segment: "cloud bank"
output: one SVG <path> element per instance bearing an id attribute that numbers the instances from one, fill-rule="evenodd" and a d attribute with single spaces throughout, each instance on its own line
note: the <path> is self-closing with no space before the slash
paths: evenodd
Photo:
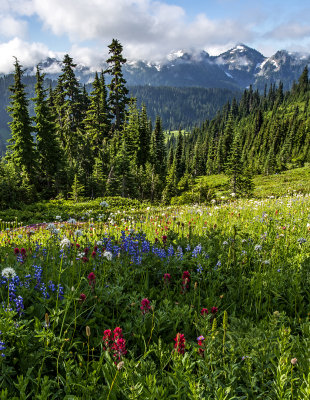
<path id="1" fill-rule="evenodd" d="M 55 55 L 46 44 L 40 42 L 40 29 L 61 40 L 65 39 L 69 43 L 67 52 L 74 57 L 75 61 L 91 66 L 98 65 L 107 55 L 107 46 L 113 38 L 119 39 L 124 48 L 124 55 L 129 59 L 145 59 L 151 61 L 161 61 L 169 52 L 179 49 L 203 49 L 213 54 L 218 54 L 240 42 L 256 44 L 260 38 L 266 41 L 266 49 L 274 39 L 278 44 L 289 36 L 291 40 L 308 37 L 310 33 L 308 23 L 298 23 L 294 20 L 284 21 L 279 18 L 277 26 L 270 26 L 260 33 L 256 29 L 261 22 L 262 14 L 251 12 L 243 22 L 229 18 L 213 18 L 203 13 L 190 18 L 183 7 L 155 0 L 0 0 L 0 72 L 9 72 L 13 54 L 26 66 L 30 63 L 38 62 L 42 58 Z M 27 41 L 27 34 L 32 27 L 32 36 L 34 27 L 29 25 L 35 21 L 38 31 L 35 42 Z M 231 1 L 223 0 L 227 4 L 232 7 Z"/>

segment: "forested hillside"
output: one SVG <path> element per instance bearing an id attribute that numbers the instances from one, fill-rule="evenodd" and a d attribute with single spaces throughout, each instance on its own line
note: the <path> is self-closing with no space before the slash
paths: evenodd
<path id="1" fill-rule="evenodd" d="M 270 174 L 290 168 L 301 166 L 310 161 L 310 109 L 309 100 L 310 94 L 307 68 L 306 67 L 297 84 L 293 86 L 292 90 L 284 93 L 281 83 L 278 88 L 273 85 L 261 95 L 251 88 L 245 91 L 239 103 L 234 101 L 223 108 L 214 119 L 207 121 L 199 128 L 194 129 L 192 134 L 184 136 L 184 164 L 190 174 L 199 175 L 221 173 L 226 171 L 228 162 L 234 150 L 240 163 L 255 174 Z M 175 146 L 175 140 L 169 142 L 170 147 Z"/>
<path id="2" fill-rule="evenodd" d="M 71 198 L 77 201 L 80 197 L 120 196 L 169 203 L 188 191 L 196 176 L 224 173 L 228 176 L 230 189 L 234 195 L 247 195 L 253 192 L 252 174 L 270 174 L 291 168 L 303 166 L 310 161 L 309 112 L 309 100 L 310 92 L 307 67 L 291 91 L 284 93 L 282 83 L 277 87 L 271 85 L 262 95 L 250 88 L 244 92 L 239 102 L 235 98 L 226 104 L 214 118 L 204 122 L 189 133 L 166 137 L 160 115 L 152 123 L 146 105 L 139 107 L 135 99 L 131 99 L 122 71 L 122 66 L 126 61 L 121 55 L 122 46 L 115 39 L 109 47 L 111 56 L 107 61 L 109 66 L 106 71 L 96 75 L 89 94 L 85 87 L 81 87 L 74 73 L 75 64 L 69 55 L 64 56 L 62 72 L 55 86 L 45 90 L 48 85 L 38 66 L 36 77 L 35 91 L 32 98 L 33 118 L 29 112 L 29 102 L 21 66 L 16 59 L 14 81 L 10 87 L 10 103 L 9 112 L 12 119 L 10 126 L 12 136 L 6 154 L 0 165 L 0 195 L 2 208 L 25 202 L 31 202 L 38 199 Z M 161 105 L 161 97 L 166 91 L 168 104 L 180 114 L 182 99 L 175 94 L 182 94 L 182 89 L 159 89 L 153 91 L 153 104 Z M 198 187 L 198 196 L 187 197 L 187 201 L 212 200 L 212 195 L 207 187 Z M 193 109 L 201 103 L 195 97 L 195 88 L 187 98 Z M 214 90 L 215 103 L 223 100 L 221 93 Z M 110 76 L 109 84 L 104 83 L 106 73 Z M 139 88 L 140 92 L 147 89 Z"/>
<path id="3" fill-rule="evenodd" d="M 148 111 L 148 115 L 154 125 L 157 115 L 161 115 L 163 129 L 168 130 L 189 129 L 200 124 L 207 119 L 213 118 L 221 107 L 226 103 L 235 97 L 240 98 L 241 92 L 226 89 L 186 88 L 162 87 L 140 86 L 128 87 L 129 93 L 129 97 L 135 97 L 140 108 L 144 103 Z M 10 100 L 11 93 L 9 87 L 14 83 L 14 74 L 0 77 L 0 154 L 4 154 L 7 142 L 10 136 L 10 130 L 8 124 L 10 121 L 10 116 L 7 110 Z M 32 99 L 35 95 L 35 89 L 36 77 L 29 75 L 22 77 L 22 81 L 26 86 L 25 91 L 29 100 L 29 114 L 34 117 L 34 105 Z M 44 88 L 55 88 L 57 84 L 56 80 L 44 79 Z M 89 94 L 92 90 L 92 84 L 87 84 L 86 89 Z"/>
<path id="4" fill-rule="evenodd" d="M 207 119 L 213 118 L 220 109 L 229 101 L 231 102 L 234 98 L 240 99 L 241 92 L 224 89 L 185 87 L 184 88 L 170 87 L 133 86 L 128 88 L 131 96 L 137 98 L 137 105 L 140 107 L 145 104 L 149 117 L 154 123 L 158 114 L 161 117 L 163 129 L 168 130 L 190 129 L 199 125 Z"/>

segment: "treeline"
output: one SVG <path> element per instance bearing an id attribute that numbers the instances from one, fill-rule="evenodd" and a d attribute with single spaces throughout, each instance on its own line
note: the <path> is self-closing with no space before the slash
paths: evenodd
<path id="1" fill-rule="evenodd" d="M 137 99 L 137 105 L 139 109 L 144 104 L 148 112 L 149 118 L 154 125 L 158 114 L 161 117 L 163 129 L 166 130 L 192 129 L 194 126 L 198 126 L 207 119 L 213 118 L 216 114 L 226 103 L 234 98 L 240 99 L 241 92 L 233 91 L 226 89 L 215 89 L 184 87 L 186 88 L 164 87 L 138 86 L 128 86 L 129 96 Z M 0 77 L 0 155 L 5 153 L 6 149 L 7 141 L 10 137 L 9 123 L 11 119 L 7 111 L 10 100 L 11 93 L 10 88 L 14 82 L 14 74 Z M 32 100 L 35 96 L 35 92 L 36 76 L 22 76 L 22 83 L 25 84 L 25 90 L 29 103 L 28 108 L 30 116 L 34 117 L 34 104 Z M 52 87 L 54 89 L 57 85 L 57 81 L 44 78 L 44 88 Z M 87 84 L 86 89 L 89 95 L 93 88 L 92 84 Z"/>
<path id="2" fill-rule="evenodd" d="M 148 116 L 152 121 L 156 120 L 157 115 L 160 115 L 164 130 L 190 130 L 195 126 L 199 126 L 207 119 L 213 118 L 216 114 L 228 101 L 231 102 L 235 97 L 238 101 L 243 93 L 226 89 L 217 88 L 179 87 L 162 87 L 140 86 L 129 87 L 129 92 L 131 96 L 136 98 L 138 107 L 145 105 L 148 112 Z"/>
<path id="3" fill-rule="evenodd" d="M 122 73 L 122 66 L 126 61 L 122 55 L 122 45 L 114 39 L 109 47 L 108 69 L 95 76 L 90 95 L 85 88 L 80 86 L 74 73 L 75 65 L 69 55 L 64 56 L 62 72 L 55 88 L 44 89 L 44 77 L 37 66 L 35 96 L 32 100 L 34 107 L 34 117 L 30 116 L 28 108 L 29 104 L 22 79 L 23 71 L 17 59 L 15 63 L 14 83 L 10 87 L 11 94 L 9 112 L 12 120 L 10 124 L 11 136 L 6 154 L 0 164 L 0 199 L 2 208 L 24 202 L 29 202 L 39 199 L 48 199 L 57 196 L 67 198 L 110 196 L 137 197 L 143 199 L 160 199 L 165 184 L 166 162 L 165 138 L 160 118 L 157 118 L 153 128 L 144 106 L 139 110 L 134 99 L 130 100 Z M 109 85 L 105 85 L 105 74 L 109 74 L 111 78 Z"/>
<path id="4" fill-rule="evenodd" d="M 283 85 L 266 87 L 262 95 L 250 88 L 244 92 L 239 102 L 235 100 L 226 104 L 216 117 L 203 123 L 200 128 L 195 128 L 190 135 L 177 138 L 171 138 L 168 144 L 168 153 L 174 154 L 180 146 L 180 140 L 182 144 L 182 155 L 180 159 L 187 173 L 194 176 L 223 173 L 227 172 L 227 165 L 234 149 L 238 149 L 240 166 L 247 169 L 247 173 L 264 174 L 272 174 L 287 169 L 301 166 L 310 161 L 310 88 L 307 68 L 305 68 L 297 83 L 295 83 L 290 91 L 283 93 Z"/>
<path id="5" fill-rule="evenodd" d="M 239 103 L 235 98 L 226 104 L 216 117 L 205 122 L 190 133 L 165 137 L 161 119 L 157 116 L 154 125 L 150 120 L 145 105 L 138 107 L 136 99 L 130 98 L 122 72 L 122 66 L 126 61 L 122 55 L 122 45 L 114 39 L 109 47 L 108 69 L 96 75 L 89 94 L 85 86 L 81 87 L 74 73 L 75 65 L 69 55 L 64 56 L 62 72 L 55 87 L 46 88 L 44 78 L 38 66 L 33 101 L 33 118 L 29 113 L 29 102 L 22 79 L 23 71 L 17 59 L 15 63 L 14 81 L 10 88 L 11 139 L 5 156 L 0 163 L 0 204 L 2 208 L 40 199 L 61 198 L 72 198 L 77 200 L 81 197 L 121 196 L 168 203 L 184 193 L 183 201 L 210 200 L 212 195 L 206 186 L 199 186 L 197 196 L 192 190 L 192 179 L 199 175 L 225 173 L 230 177 L 230 189 L 236 195 L 250 194 L 253 189 L 252 178 L 253 173 L 269 174 L 310 162 L 309 155 L 309 100 L 310 92 L 307 67 L 290 92 L 283 93 L 283 85 L 266 87 L 262 95 L 250 88 L 244 91 Z M 108 84 L 104 81 L 107 74 L 110 78 Z M 185 196 L 190 188 L 193 195 Z"/>

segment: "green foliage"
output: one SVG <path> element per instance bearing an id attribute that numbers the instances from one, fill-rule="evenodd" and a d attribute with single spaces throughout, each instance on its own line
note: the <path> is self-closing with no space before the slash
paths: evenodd
<path id="1" fill-rule="evenodd" d="M 109 217 L 100 221 L 59 221 L 54 224 L 25 227 L 1 223 L 0 264 L 12 268 L 17 275 L 16 279 L 2 268 L 1 273 L 0 298 L 4 306 L 0 308 L 0 377 L 0 399 L 31 398 L 37 399 L 80 398 L 131 399 L 231 399 L 306 399 L 309 395 L 309 356 L 310 330 L 308 310 L 309 296 L 307 289 L 309 285 L 308 196 L 292 196 L 279 199 L 241 200 L 214 206 L 179 207 L 138 209 L 137 201 L 114 198 L 84 204 L 100 207 Z M 109 329 L 113 330 L 121 327 L 127 353 L 118 357 L 103 339 Z M 55 206 L 71 209 L 81 215 L 83 204 L 54 200 Z M 175 339 L 184 333 L 184 354 L 175 347 Z M 15 299 L 22 296 L 24 309 L 19 313 Z M 141 300 L 147 298 L 151 304 L 143 310 Z M 24 248 L 27 255 L 15 254 L 17 248 Z M 88 276 L 91 271 L 96 275 L 93 282 Z M 190 276 L 190 280 L 184 281 L 185 270 Z M 170 280 L 164 279 L 166 273 L 170 274 Z M 210 313 L 200 313 L 207 307 Z M 43 203 L 35 206 L 44 209 Z M 15 298 L 11 293 L 13 285 Z"/>

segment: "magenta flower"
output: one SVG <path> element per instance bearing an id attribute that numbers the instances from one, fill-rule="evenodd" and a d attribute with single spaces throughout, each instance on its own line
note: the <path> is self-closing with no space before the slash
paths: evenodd
<path id="1" fill-rule="evenodd" d="M 201 315 L 204 316 L 208 314 L 209 313 L 207 308 L 202 308 L 201 311 Z"/>
<path id="2" fill-rule="evenodd" d="M 178 332 L 174 340 L 175 342 L 174 346 L 175 350 L 176 351 L 180 354 L 184 354 L 185 350 L 185 343 L 186 345 L 185 335 Z"/>
<path id="3" fill-rule="evenodd" d="M 145 299 L 142 299 L 140 308 L 142 312 L 143 315 L 149 312 L 150 308 L 151 310 L 150 302 L 147 298 L 143 298 Z"/>
<path id="4" fill-rule="evenodd" d="M 212 307 L 211 309 L 211 313 L 214 314 L 216 314 L 218 312 L 218 308 L 216 307 Z"/>

